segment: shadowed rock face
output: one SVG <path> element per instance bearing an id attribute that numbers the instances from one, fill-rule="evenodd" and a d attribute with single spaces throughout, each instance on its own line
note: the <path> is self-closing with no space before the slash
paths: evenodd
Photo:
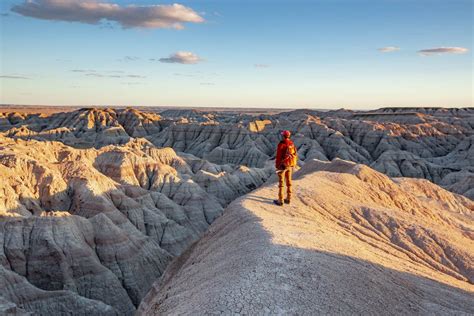
<path id="1" fill-rule="evenodd" d="M 203 237 L 168 267 L 162 279 L 157 282 L 142 302 L 137 315 L 181 315 L 206 314 L 293 314 L 297 315 L 336 314 L 411 314 L 474 314 L 474 287 L 473 226 L 474 204 L 471 200 L 449 192 L 425 180 L 403 178 L 394 180 L 365 166 L 337 159 L 331 162 L 309 161 L 295 174 L 293 203 L 280 208 L 272 205 L 276 184 L 271 181 L 266 185 L 230 204 L 222 216 L 216 220 Z"/>
<path id="2" fill-rule="evenodd" d="M 301 110 L 270 115 L 254 115 L 225 112 L 178 111 L 170 110 L 157 114 L 128 109 L 82 109 L 77 111 L 47 115 L 11 113 L 0 113 L 0 244 L 0 284 L 9 290 L 0 294 L 0 311 L 38 312 L 48 314 L 82 311 L 92 314 L 132 314 L 146 293 L 171 261 L 202 235 L 230 202 L 262 185 L 273 173 L 272 160 L 281 129 L 289 129 L 298 148 L 301 167 L 311 170 L 314 158 L 325 161 L 340 158 L 368 165 L 390 176 L 423 178 L 439 184 L 452 191 L 472 198 L 474 188 L 473 109 L 385 109 L 369 112 Z M 421 194 L 436 194 L 448 210 L 465 210 L 466 201 L 438 188 L 425 181 L 412 183 L 410 189 Z M 450 248 L 443 248 L 447 258 L 439 256 L 429 263 L 451 261 L 449 276 L 469 278 L 463 271 L 471 271 L 469 266 L 464 267 Z M 415 229 L 408 234 L 420 239 L 433 238 Z M 398 238 L 395 227 L 390 238 Z"/>
<path id="3" fill-rule="evenodd" d="M 261 185 L 269 174 L 269 169 L 262 169 L 212 164 L 191 155 L 178 156 L 172 148 L 158 149 L 146 140 L 132 140 L 122 146 L 106 146 L 99 149 L 75 149 L 57 142 L 47 142 L 15 140 L 1 137 L 0 142 L 0 214 L 2 218 L 0 222 L 0 284 L 7 290 L 1 293 L 6 311 L 16 308 L 46 314 L 57 314 L 75 311 L 94 314 L 132 314 L 152 284 L 162 273 L 170 260 L 181 252 L 201 235 L 231 200 Z"/>

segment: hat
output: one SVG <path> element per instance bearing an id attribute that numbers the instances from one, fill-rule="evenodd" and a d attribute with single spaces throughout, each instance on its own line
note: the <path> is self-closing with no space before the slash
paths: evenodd
<path id="1" fill-rule="evenodd" d="M 283 130 L 281 133 L 282 136 L 286 138 L 289 138 L 291 136 L 291 132 L 287 130 Z"/>

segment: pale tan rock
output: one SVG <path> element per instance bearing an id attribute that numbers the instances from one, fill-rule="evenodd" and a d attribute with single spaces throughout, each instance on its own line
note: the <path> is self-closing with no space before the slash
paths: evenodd
<path id="1" fill-rule="evenodd" d="M 229 205 L 222 216 L 212 224 L 205 236 L 171 264 L 140 305 L 138 315 L 251 314 L 378 314 L 474 314 L 474 260 L 473 253 L 474 203 L 468 199 L 451 193 L 425 180 L 403 178 L 396 181 L 363 165 L 335 159 L 334 162 L 308 161 L 295 176 L 294 187 L 295 195 L 290 205 L 276 207 L 272 202 L 277 190 L 274 182 L 238 199 Z"/>
<path id="2" fill-rule="evenodd" d="M 10 290 L 2 294 L 8 302 L 5 308 L 50 314 L 59 314 L 77 310 L 79 314 L 132 314 L 152 284 L 161 274 L 172 257 L 178 255 L 201 235 L 231 200 L 261 185 L 268 176 L 269 169 L 258 169 L 245 167 L 209 165 L 206 178 L 202 177 L 199 165 L 207 162 L 189 155 L 180 158 L 172 148 L 157 148 L 144 139 L 133 139 L 123 146 L 104 146 L 99 149 L 76 149 L 57 142 L 13 139 L 0 136 L 0 240 L 0 261 L 6 275 L 3 284 L 11 284 Z M 18 292 L 25 287 L 29 289 L 23 297 Z M 94 303 L 84 307 L 91 299 Z"/>
<path id="3" fill-rule="evenodd" d="M 260 132 L 264 130 L 265 130 L 266 126 L 272 124 L 272 121 L 267 119 L 265 120 L 257 120 L 249 123 L 249 131 L 254 132 Z"/>
<path id="4" fill-rule="evenodd" d="M 0 300 L 0 308 L 54 314 L 73 310 L 92 314 L 131 314 L 150 287 L 172 258 L 179 255 L 201 235 L 231 201 L 274 178 L 274 156 L 281 130 L 290 129 L 299 152 L 300 186 L 308 188 L 307 197 L 300 195 L 294 215 L 300 210 L 309 223 L 297 220 L 304 232 L 281 229 L 280 238 L 297 239 L 291 242 L 298 246 L 320 224 L 328 225 L 333 233 L 347 237 L 345 247 L 331 234 L 318 241 L 336 242 L 335 249 L 344 256 L 339 267 L 354 278 L 349 287 L 370 286 L 360 276 L 351 274 L 357 265 L 348 270 L 345 261 L 356 261 L 394 271 L 397 278 L 393 283 L 387 274 L 365 269 L 361 275 L 368 277 L 382 289 L 400 294 L 413 289 L 442 300 L 436 284 L 426 283 L 425 277 L 460 288 L 472 280 L 472 255 L 458 242 L 472 246 L 472 224 L 464 219 L 472 215 L 472 202 L 454 195 L 424 180 L 391 179 L 366 167 L 335 160 L 331 164 L 313 163 L 314 158 L 327 161 L 342 158 L 367 165 L 390 176 L 427 179 L 472 199 L 474 189 L 472 143 L 474 124 L 474 109 L 384 109 L 364 112 L 344 110 L 326 111 L 301 110 L 256 115 L 234 111 L 213 112 L 170 110 L 159 114 L 129 109 L 94 108 L 53 114 L 0 113 L 0 232 L 4 249 L 0 258 L 10 290 Z M 428 300 L 421 303 L 409 301 L 420 314 L 438 309 L 443 313 L 472 312 L 461 298 L 450 294 L 441 308 Z M 315 257 L 291 251 L 282 257 L 303 256 L 312 264 L 308 267 L 294 262 L 288 267 L 304 274 L 304 269 L 328 261 L 332 256 Z M 245 240 L 231 257 L 238 264 L 239 257 L 246 258 L 245 248 L 263 254 L 268 247 L 277 256 L 280 250 L 266 243 L 260 248 L 248 248 Z M 244 202 L 251 210 L 260 202 L 270 202 L 275 193 L 264 188 Z M 408 313 L 414 312 L 405 305 L 374 295 L 373 300 Z M 274 214 L 280 228 L 284 228 L 296 218 Z M 268 274 L 261 286 L 271 287 L 283 280 Z M 267 310 L 257 303 L 268 313 L 293 313 L 276 304 L 278 308 Z M 346 311 L 342 308 L 316 310 L 320 313 L 340 313 Z M 343 249 L 347 247 L 366 249 L 366 243 L 372 246 L 358 254 Z M 245 225 L 245 220 L 238 219 L 225 227 L 231 233 L 235 223 Z M 318 294 L 307 284 L 308 300 Z M 398 278 L 399 272 L 414 274 L 416 278 Z M 346 296 L 354 294 L 336 288 L 333 293 Z M 234 266 L 223 265 L 225 272 L 233 271 Z M 217 257 L 211 263 L 221 271 Z M 399 265 L 408 265 L 408 270 L 399 271 Z M 400 279 L 403 291 L 394 287 Z M 383 312 L 369 304 L 375 314 Z M 462 307 L 454 312 L 454 301 Z M 310 191 L 320 184 L 322 191 Z M 110 294 L 105 291 L 106 284 L 110 284 Z M 334 219 L 339 227 L 329 226 Z M 31 274 L 26 273 L 26 266 L 31 266 Z M 463 229 L 463 239 L 459 236 L 459 229 Z"/>
<path id="5" fill-rule="evenodd" d="M 283 129 L 291 130 L 300 153 L 300 164 L 304 164 L 305 159 L 315 159 L 329 160 L 339 158 L 369 165 L 392 176 L 397 173 L 402 176 L 426 178 L 439 184 L 448 183 L 442 179 L 451 172 L 472 172 L 473 164 L 471 151 L 472 135 L 474 131 L 474 112 L 473 108 L 455 109 L 429 108 L 386 108 L 370 111 L 351 111 L 343 109 L 332 111 L 299 110 L 268 115 L 251 115 L 236 111 L 210 112 L 194 110 L 165 110 L 161 115 L 130 109 L 91 108 L 65 113 L 46 115 L 15 113 L 2 113 L 0 117 L 0 131 L 12 138 L 48 140 L 57 140 L 77 148 L 99 147 L 127 143 L 133 138 L 146 138 L 158 147 L 171 147 L 178 152 L 184 152 L 217 164 L 235 164 L 261 168 L 274 156 L 275 145 L 279 140 L 279 132 Z M 457 185 L 450 183 L 447 187 L 462 193 L 471 191 L 470 181 L 462 180 L 462 184 Z"/>

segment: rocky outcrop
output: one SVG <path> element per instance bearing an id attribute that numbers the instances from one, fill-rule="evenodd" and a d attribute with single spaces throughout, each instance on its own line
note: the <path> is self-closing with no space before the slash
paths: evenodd
<path id="1" fill-rule="evenodd" d="M 336 218 L 341 227 L 335 234 L 355 234 L 358 239 L 381 237 L 381 241 L 370 240 L 371 245 L 388 249 L 390 260 L 406 256 L 413 265 L 408 272 L 439 279 L 441 283 L 472 282 L 472 259 L 453 237 L 466 242 L 456 233 L 451 237 L 439 231 L 430 220 L 434 218 L 446 232 L 462 229 L 464 235 L 472 239 L 472 223 L 464 221 L 465 215 L 472 211 L 471 202 L 431 184 L 431 181 L 468 198 L 474 199 L 473 109 L 385 109 L 364 112 L 345 110 L 326 111 L 298 110 L 284 113 L 260 114 L 229 111 L 167 110 L 159 114 L 126 109 L 85 108 L 76 111 L 48 114 L 0 113 L 0 244 L 0 282 L 7 290 L 0 294 L 0 312 L 58 314 L 79 311 L 89 314 L 132 314 L 151 285 L 160 276 L 169 263 L 202 235 L 232 201 L 264 184 L 272 176 L 275 147 L 282 129 L 291 129 L 299 154 L 299 167 L 317 172 L 319 176 L 312 180 L 326 183 L 328 194 L 322 197 L 317 191 L 308 193 L 308 200 L 300 196 L 302 210 L 314 204 L 328 209 L 316 209 L 321 219 Z M 314 159 L 328 161 L 340 158 L 369 166 L 391 177 L 409 177 L 427 179 L 422 181 L 393 180 L 360 165 L 313 163 Z M 413 228 L 409 218 L 402 217 L 402 210 L 421 220 L 420 228 Z M 271 201 L 267 190 L 268 197 L 254 196 L 249 199 L 253 203 Z M 466 305 L 454 298 L 447 303 L 446 311 L 452 311 L 453 302 Z M 410 279 L 402 278 L 394 281 L 416 287 Z M 345 183 L 348 173 L 360 180 Z M 345 202 L 338 199 L 341 192 L 350 194 Z M 418 305 L 418 311 L 433 311 L 430 307 Z M 348 252 L 345 256 L 371 261 Z M 331 208 L 331 198 L 342 205 Z M 379 258 L 376 262 L 386 268 L 386 261 Z M 320 178 L 323 168 L 330 179 Z M 381 289 L 394 290 L 390 281 L 388 287 L 381 285 Z M 309 261 L 319 264 L 319 259 L 309 256 Z M 306 232 L 294 231 L 295 236 L 305 236 Z M 437 289 L 427 293 L 439 297 Z M 383 306 L 383 298 L 372 297 Z M 362 246 L 351 241 L 350 248 Z M 301 178 L 301 185 L 312 186 Z M 273 249 L 270 243 L 261 249 Z M 217 265 L 232 270 L 233 266 Z M 429 215 L 432 208 L 437 215 Z"/>
<path id="2" fill-rule="evenodd" d="M 450 173 L 442 179 L 440 184 L 447 189 L 453 192 L 464 195 L 474 201 L 474 172 L 466 171 L 460 171 L 458 172 L 454 172 Z"/>
<path id="3" fill-rule="evenodd" d="M 468 196 L 473 188 L 469 176 L 474 168 L 472 149 L 472 139 L 474 131 L 474 109 L 410 108 L 387 108 L 371 111 L 356 111 L 342 110 L 328 111 L 298 110 L 284 113 L 254 115 L 235 111 L 210 112 L 194 110 L 164 110 L 161 115 L 130 109 L 112 109 L 86 108 L 72 112 L 47 115 L 11 113 L 0 114 L 0 130 L 8 137 L 19 139 L 54 140 L 78 148 L 99 148 L 113 144 L 124 144 L 135 138 L 145 138 L 158 147 L 172 147 L 175 151 L 190 154 L 218 165 L 230 164 L 261 168 L 273 157 L 280 130 L 289 128 L 293 133 L 295 142 L 299 150 L 301 166 L 307 158 L 329 160 L 340 158 L 371 166 L 392 176 L 399 176 L 424 178 Z M 444 180 L 447 174 L 461 172 L 464 176 L 451 177 Z M 460 184 L 452 183 L 459 178 Z"/>
<path id="4" fill-rule="evenodd" d="M 295 175 L 293 204 L 277 207 L 272 204 L 276 184 L 272 182 L 230 204 L 224 213 L 201 239 L 168 267 L 163 277 L 156 283 L 140 305 L 138 315 L 145 315 L 238 314 L 385 314 L 389 312 L 399 314 L 474 314 L 473 296 L 474 291 L 473 222 L 474 203 L 468 199 L 451 193 L 425 180 L 402 178 L 392 179 L 365 166 L 337 159 L 332 162 L 310 161 Z"/>
<path id="5" fill-rule="evenodd" d="M 162 273 L 170 260 L 179 254 L 202 234 L 231 200 L 261 185 L 269 175 L 269 169 L 259 169 L 227 165 L 214 165 L 188 154 L 181 157 L 171 148 L 157 148 L 145 140 L 132 140 L 122 146 L 106 146 L 99 149 L 75 149 L 57 142 L 14 140 L 1 137 L 0 164 L 0 217 L 0 261 L 1 265 L 0 282 L 5 290 L 2 294 L 5 310 L 22 310 L 45 314 L 64 314 L 73 311 L 95 315 L 114 314 L 132 314 L 152 284 Z"/>
<path id="6" fill-rule="evenodd" d="M 110 109 L 81 109 L 73 112 L 59 113 L 55 113 L 49 116 L 29 115 L 18 123 L 18 118 L 12 122 L 17 122 L 11 129 L 7 130 L 6 135 L 10 137 L 26 139 L 51 140 L 61 141 L 65 144 L 78 148 L 87 148 L 94 147 L 99 148 L 111 144 L 123 144 L 129 141 L 131 137 L 142 137 L 151 133 L 155 133 L 161 130 L 161 118 L 158 114 L 141 112 L 133 109 L 128 109 L 117 111 Z M 13 115 L 9 114 L 9 118 Z"/>
<path id="7" fill-rule="evenodd" d="M 67 314 L 75 313 L 82 314 L 118 315 L 117 311 L 110 306 L 96 300 L 88 299 L 68 290 L 52 291 L 46 291 L 34 286 L 25 278 L 1 266 L 0 269 L 0 281 L 4 290 L 0 299 L 0 311 L 2 315 L 29 315 L 42 314 L 46 315 Z M 18 304 L 13 303 L 15 300 Z M 22 305 L 21 309 L 18 305 Z"/>

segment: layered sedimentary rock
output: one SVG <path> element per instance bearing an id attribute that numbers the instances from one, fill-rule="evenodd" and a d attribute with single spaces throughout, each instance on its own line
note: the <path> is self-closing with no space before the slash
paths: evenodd
<path id="1" fill-rule="evenodd" d="M 171 258 L 178 255 L 202 234 L 231 200 L 261 185 L 268 176 L 269 170 L 226 165 L 218 166 L 190 155 L 180 156 L 171 148 L 157 148 L 144 139 L 134 139 L 122 146 L 106 146 L 99 149 L 75 149 L 57 142 L 12 140 L 8 138 L 0 138 L 0 172 L 2 179 L 0 186 L 0 245 L 0 260 L 1 264 L 0 283 L 7 290 L 2 292 L 5 310 L 16 308 L 44 314 L 59 314 L 74 311 L 91 314 L 132 314 L 154 281 L 161 275 Z"/>
<path id="2" fill-rule="evenodd" d="M 333 162 L 309 161 L 295 176 L 295 193 L 290 205 L 276 207 L 271 203 L 277 185 L 273 182 L 233 202 L 202 238 L 168 267 L 162 279 L 157 282 L 140 305 L 138 315 L 250 314 L 289 314 L 304 315 L 327 314 L 474 314 L 474 259 L 473 254 L 474 204 L 471 200 L 449 192 L 426 180 L 402 178 L 392 179 L 363 165 L 335 159 Z"/>
<path id="3" fill-rule="evenodd" d="M 0 113 L 0 245 L 0 283 L 6 290 L 0 294 L 0 312 L 56 314 L 78 311 L 90 314 L 132 314 L 145 294 L 171 261 L 202 235 L 228 204 L 237 198 L 261 186 L 273 173 L 274 153 L 281 129 L 291 129 L 298 150 L 300 167 L 310 168 L 314 159 L 325 161 L 341 158 L 369 166 L 392 177 L 423 178 L 423 186 L 412 184 L 410 189 L 416 192 L 427 190 L 445 203 L 448 212 L 460 210 L 465 215 L 467 201 L 431 185 L 428 180 L 469 198 L 474 198 L 473 109 L 385 109 L 363 112 L 343 110 L 329 111 L 298 110 L 284 113 L 266 114 L 250 114 L 227 111 L 214 112 L 169 110 L 157 114 L 128 109 L 85 108 L 76 111 L 50 114 Z M 439 255 L 430 264 L 450 262 L 447 273 L 455 278 L 468 278 L 461 262 L 466 262 L 463 252 L 453 252 L 451 248 L 432 250 Z M 409 180 L 389 180 L 399 186 Z M 389 238 L 396 239 L 398 234 L 394 229 Z M 411 213 L 411 205 L 400 203 Z M 254 197 L 255 201 L 266 202 L 265 198 Z M 415 247 L 408 250 L 419 255 Z"/>
<path id="4" fill-rule="evenodd" d="M 330 160 L 340 158 L 368 165 L 391 176 L 424 178 L 472 198 L 472 175 L 474 168 L 472 149 L 474 129 L 474 109 L 410 108 L 388 108 L 371 111 L 350 111 L 346 110 L 328 111 L 299 110 L 271 115 L 255 115 L 232 112 L 206 112 L 195 110 L 165 110 L 160 115 L 129 109 L 86 109 L 49 115 L 6 113 L 0 114 L 0 129 L 5 136 L 19 139 L 56 140 L 77 148 L 99 148 L 112 144 L 123 144 L 134 138 L 145 138 L 158 147 L 170 147 L 179 152 L 187 153 L 216 164 L 233 164 L 262 168 L 273 157 L 280 130 L 288 129 L 293 132 L 302 165 L 306 159 Z M 446 177 L 453 172 L 457 175 Z"/>

